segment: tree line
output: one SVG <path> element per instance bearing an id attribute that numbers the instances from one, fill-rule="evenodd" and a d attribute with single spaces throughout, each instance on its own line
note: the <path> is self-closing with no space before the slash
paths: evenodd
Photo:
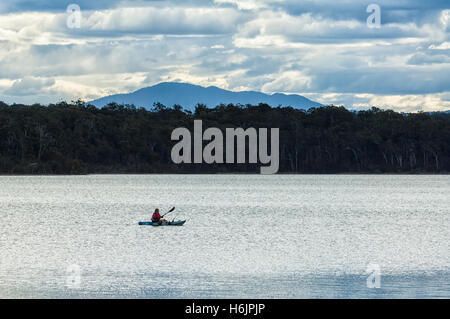
<path id="1" fill-rule="evenodd" d="M 169 108 L 157 102 L 151 111 L 130 105 L 109 104 L 102 108 L 77 101 L 45 105 L 0 104 L 0 174 L 65 174 L 122 173 L 257 173 L 260 165 L 250 164 L 174 164 L 171 159 L 171 149 L 176 142 L 171 142 L 171 133 L 175 128 L 184 127 L 192 130 L 194 119 L 202 119 L 204 127 L 216 127 L 222 129 L 237 127 L 245 128 L 280 128 L 280 173 L 450 173 L 450 113 L 402 113 L 374 108 L 362 111 L 350 111 L 343 107 L 330 106 L 300 110 L 289 107 L 272 107 L 266 104 L 252 105 L 220 105 L 211 109 L 199 103 L 193 112 L 185 110 L 179 104 Z"/>

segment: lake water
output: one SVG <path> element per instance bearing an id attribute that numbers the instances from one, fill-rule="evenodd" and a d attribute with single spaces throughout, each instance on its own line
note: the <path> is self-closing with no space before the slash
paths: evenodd
<path id="1" fill-rule="evenodd" d="M 241 298 L 419 298 L 450 297 L 450 176 L 282 175 L 269 176 L 251 175 L 108 175 L 102 176 L 19 177 L 0 177 L 0 298 Z M 183 227 L 162 227 L 138 226 L 138 221 L 148 221 L 155 206 L 165 211 L 176 205 L 176 210 L 166 217 L 188 220 Z M 373 283 L 380 283 L 379 288 L 371 288 Z"/>

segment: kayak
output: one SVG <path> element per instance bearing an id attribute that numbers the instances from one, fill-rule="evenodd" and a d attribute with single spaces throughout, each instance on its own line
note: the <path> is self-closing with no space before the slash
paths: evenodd
<path id="1" fill-rule="evenodd" d="M 167 222 L 162 223 L 144 222 L 139 222 L 139 225 L 144 226 L 183 226 L 186 221 L 186 220 L 183 221 L 181 220 L 177 221 Z"/>

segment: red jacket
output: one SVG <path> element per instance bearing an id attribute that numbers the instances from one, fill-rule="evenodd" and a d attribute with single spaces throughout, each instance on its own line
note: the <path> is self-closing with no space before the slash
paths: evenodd
<path id="1" fill-rule="evenodd" d="M 152 219 L 152 220 L 159 221 L 161 219 L 161 215 L 157 212 L 155 212 L 154 214 L 153 212 Z"/>

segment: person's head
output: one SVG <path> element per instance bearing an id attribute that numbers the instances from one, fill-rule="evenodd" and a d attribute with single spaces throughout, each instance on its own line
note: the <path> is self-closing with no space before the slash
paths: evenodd
<path id="1" fill-rule="evenodd" d="M 159 209 L 157 207 L 155 210 L 155 213 L 159 213 Z"/>

